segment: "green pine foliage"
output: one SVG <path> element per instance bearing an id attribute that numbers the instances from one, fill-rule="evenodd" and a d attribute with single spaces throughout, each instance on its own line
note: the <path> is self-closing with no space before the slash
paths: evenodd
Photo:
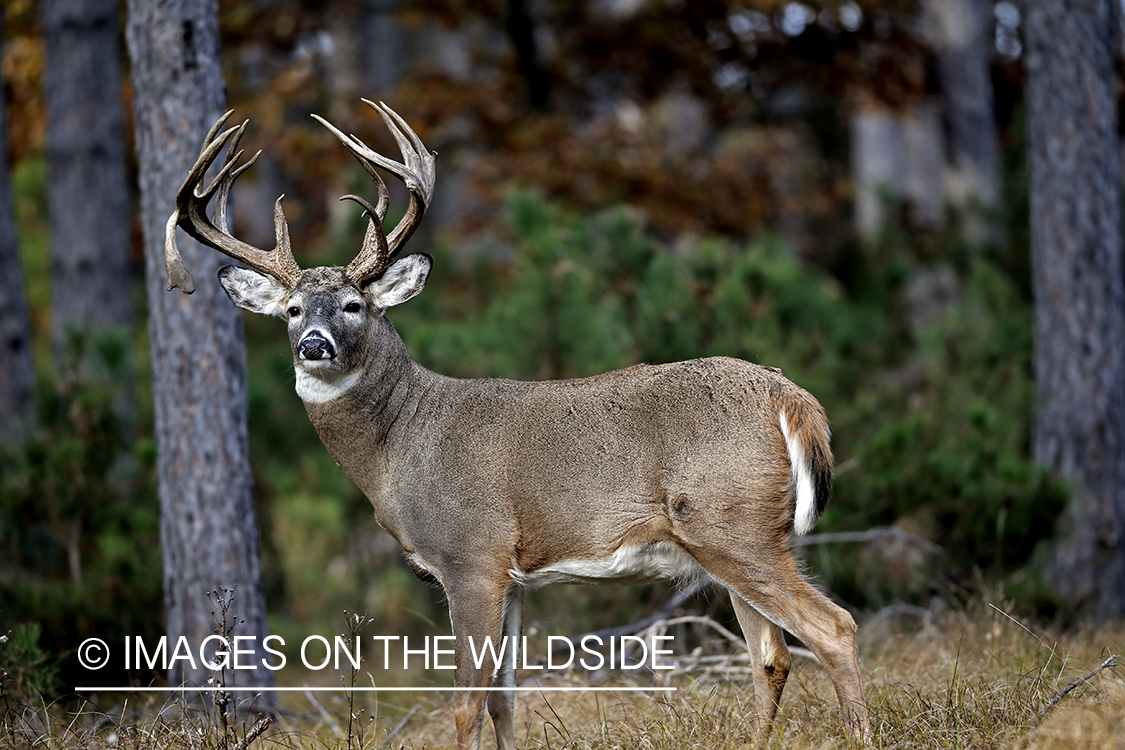
<path id="1" fill-rule="evenodd" d="M 156 489 L 154 441 L 135 422 L 133 376 L 126 365 L 124 335 L 115 331 L 87 331 L 69 336 L 58 373 L 39 382 L 38 426 L 26 440 L 0 446 L 0 626 L 34 626 L 39 646 L 54 654 L 65 655 L 59 666 L 66 683 L 79 684 L 84 677 L 72 655 L 83 638 L 94 636 L 118 643 L 124 635 L 156 636 L 162 629 L 161 567 L 159 547 L 159 503 Z"/>
<path id="2" fill-rule="evenodd" d="M 39 642 L 42 631 L 40 623 L 22 623 L 4 632 L 0 632 L 0 715 L 4 719 L 3 724 L 7 724 L 7 712 L 12 710 L 13 704 L 20 705 L 37 701 L 44 695 L 48 696 L 56 694 L 62 686 L 59 674 L 59 658 L 45 651 Z"/>

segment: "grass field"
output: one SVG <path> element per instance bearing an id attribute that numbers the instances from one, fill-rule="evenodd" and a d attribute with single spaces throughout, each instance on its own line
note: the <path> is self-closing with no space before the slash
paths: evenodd
<path id="1" fill-rule="evenodd" d="M 1125 628 L 1084 628 L 1057 634 L 1022 624 L 1003 606 L 977 601 L 959 610 L 904 618 L 871 617 L 861 621 L 860 650 L 876 748 L 1125 748 L 1125 687 L 1120 669 L 1102 664 L 1125 647 Z M 672 693 L 582 692 L 522 692 L 517 700 L 517 740 L 521 747 L 608 750 L 618 748 L 844 748 L 853 746 L 840 731 L 836 699 L 822 667 L 798 653 L 777 721 L 770 733 L 755 732 L 752 723 L 752 688 L 737 659 L 721 669 L 677 675 L 668 683 L 678 689 Z M 349 730 L 347 697 L 337 693 L 313 700 L 297 693 L 287 695 L 283 715 L 259 736 L 246 740 L 254 719 L 230 720 L 225 728 L 214 711 L 185 717 L 180 706 L 146 703 L 107 707 L 24 706 L 8 700 L 0 746 L 53 749 L 76 748 L 225 748 L 444 748 L 453 745 L 453 719 L 449 693 L 357 694 L 350 708 L 355 717 Z M 542 677 L 539 685 L 580 686 L 577 674 Z M 490 723 L 486 723 L 481 747 L 494 747 Z"/>

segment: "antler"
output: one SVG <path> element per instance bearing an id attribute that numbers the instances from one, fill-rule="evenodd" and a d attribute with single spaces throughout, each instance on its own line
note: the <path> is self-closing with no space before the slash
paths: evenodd
<path id="1" fill-rule="evenodd" d="M 355 284 L 361 287 L 384 272 L 418 226 L 432 198 L 435 181 L 435 154 L 428 151 L 418 136 L 400 116 L 383 103 L 375 103 L 363 98 L 365 103 L 377 111 L 396 140 L 403 157 L 403 163 L 396 162 L 373 151 L 355 136 L 347 136 L 318 115 L 312 115 L 334 134 L 359 162 L 375 184 L 379 196 L 374 207 L 360 197 L 353 195 L 342 196 L 341 200 L 351 200 L 362 206 L 369 215 L 369 222 L 361 250 L 344 271 Z M 410 192 L 410 205 L 406 213 L 389 235 L 385 235 L 382 224 L 385 218 L 389 201 L 386 185 L 374 167 L 380 167 L 402 180 Z"/>
<path id="2" fill-rule="evenodd" d="M 249 121 L 219 133 L 233 110 L 224 114 L 212 127 L 205 137 L 200 155 L 178 192 L 175 209 L 167 224 L 165 250 L 166 269 L 169 279 L 168 290 L 178 287 L 189 294 L 195 291 L 194 281 L 183 263 L 176 244 L 176 227 L 180 226 L 194 239 L 244 263 L 252 269 L 274 277 L 291 289 L 295 286 L 302 272 L 292 254 L 286 221 L 281 206 L 283 196 L 278 198 L 274 211 L 276 245 L 272 251 L 261 250 L 232 236 L 228 230 L 227 203 L 231 187 L 238 176 L 255 163 L 261 152 L 257 153 L 241 166 L 236 166 L 243 153 L 237 147 Z M 201 188 L 206 172 L 229 140 L 229 147 L 218 176 L 208 185 Z M 207 205 L 216 193 L 218 198 L 214 214 L 215 223 L 207 216 Z"/>

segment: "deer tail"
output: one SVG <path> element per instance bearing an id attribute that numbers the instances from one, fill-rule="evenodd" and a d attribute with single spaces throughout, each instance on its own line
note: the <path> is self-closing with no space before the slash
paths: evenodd
<path id="1" fill-rule="evenodd" d="M 778 419 L 781 432 L 784 438 L 791 467 L 793 493 L 795 497 L 793 522 L 795 533 L 802 535 L 808 533 L 823 513 L 832 495 L 834 461 L 830 445 L 830 430 L 826 415 L 820 405 L 807 393 L 800 391 L 798 398 L 786 399 L 780 406 Z"/>

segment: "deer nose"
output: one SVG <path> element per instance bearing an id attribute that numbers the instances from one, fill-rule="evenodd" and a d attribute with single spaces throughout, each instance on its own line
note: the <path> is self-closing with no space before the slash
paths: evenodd
<path id="1" fill-rule="evenodd" d="M 336 355 L 336 350 L 330 341 L 317 331 L 311 331 L 300 342 L 298 346 L 298 354 L 301 359 L 310 360 L 334 359 Z"/>

